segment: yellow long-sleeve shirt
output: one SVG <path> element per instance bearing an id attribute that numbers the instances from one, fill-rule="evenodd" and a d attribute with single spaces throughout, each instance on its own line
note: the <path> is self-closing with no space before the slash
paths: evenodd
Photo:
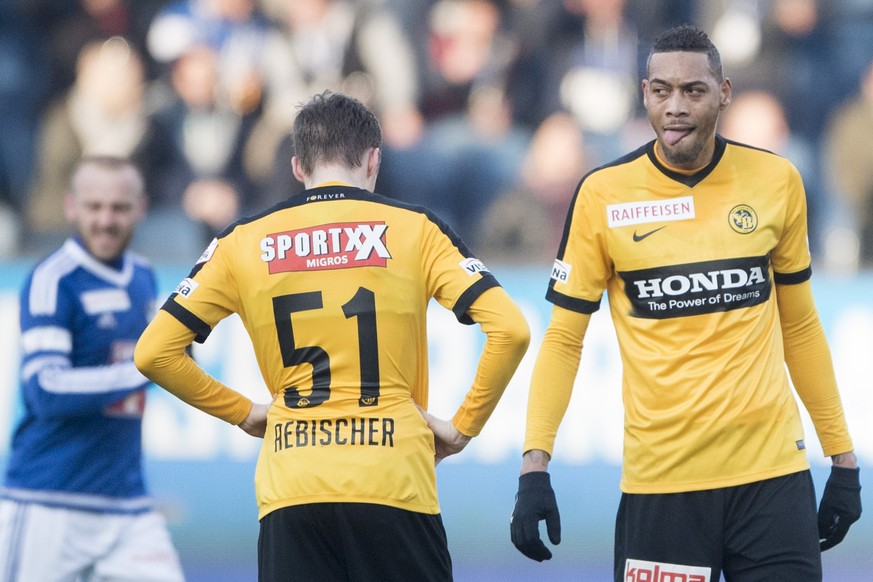
<path id="1" fill-rule="evenodd" d="M 145 375 L 186 402 L 235 425 L 243 421 L 251 409 L 251 401 L 204 373 L 184 352 L 192 340 L 203 340 L 221 319 L 236 312 L 249 333 L 264 381 L 275 399 L 269 411 L 267 431 L 254 478 L 261 516 L 281 507 L 313 502 L 362 502 L 383 504 L 425 513 L 439 513 L 433 462 L 433 436 L 415 405 L 428 406 L 426 311 L 431 297 L 453 312 L 462 323 L 479 323 L 487 337 L 474 381 L 452 422 L 466 436 L 476 436 L 488 419 L 527 348 L 530 334 L 524 316 L 494 278 L 445 225 L 424 210 L 401 204 L 361 190 L 341 185 L 311 189 L 259 217 L 236 224 L 215 241 L 141 336 L 134 360 Z"/>
<path id="2" fill-rule="evenodd" d="M 622 490 L 631 493 L 669 493 L 738 485 L 808 468 L 801 422 L 785 369 L 786 361 L 796 388 L 811 417 L 828 456 L 852 450 L 826 342 L 811 294 L 804 190 L 797 170 L 779 156 L 718 138 L 715 157 L 707 167 L 688 175 L 671 170 L 657 158 L 652 144 L 584 177 L 574 199 L 547 297 L 556 305 L 535 366 L 530 395 L 525 450 L 540 449 L 551 454 L 555 435 L 568 403 L 590 314 L 598 309 L 602 293 L 606 290 L 622 356 L 625 416 Z"/>

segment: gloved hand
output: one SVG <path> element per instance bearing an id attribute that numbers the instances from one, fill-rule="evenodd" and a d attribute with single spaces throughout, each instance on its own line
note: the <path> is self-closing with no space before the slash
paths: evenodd
<path id="1" fill-rule="evenodd" d="M 539 529 L 539 521 L 545 519 L 548 536 L 552 544 L 560 544 L 560 517 L 554 492 L 551 486 L 549 473 L 542 471 L 534 471 L 519 476 L 519 487 L 510 523 L 511 539 L 516 548 L 527 557 L 540 562 L 551 558 L 552 554 L 540 538 Z"/>
<path id="2" fill-rule="evenodd" d="M 821 550 L 824 551 L 833 547 L 841 542 L 848 532 L 850 525 L 859 519 L 862 512 L 860 492 L 859 469 L 853 469 L 833 466 L 825 487 L 819 507 L 818 514 L 818 526 Z"/>

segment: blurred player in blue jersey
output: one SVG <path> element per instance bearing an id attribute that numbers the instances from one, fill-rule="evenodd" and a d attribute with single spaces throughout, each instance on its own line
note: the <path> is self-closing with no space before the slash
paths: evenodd
<path id="1" fill-rule="evenodd" d="M 7 582 L 57 582 L 127 580 L 146 582 L 177 582 L 185 579 L 163 520 L 146 491 L 141 464 L 141 426 L 148 380 L 137 371 L 132 360 L 134 345 L 155 311 L 156 280 L 146 260 L 126 250 L 146 207 L 142 175 L 129 161 L 112 157 L 86 157 L 76 167 L 65 202 L 65 214 L 76 234 L 33 269 L 22 290 L 20 316 L 22 357 L 21 380 L 24 413 L 14 433 L 4 486 L 0 491 L 0 580 Z"/>

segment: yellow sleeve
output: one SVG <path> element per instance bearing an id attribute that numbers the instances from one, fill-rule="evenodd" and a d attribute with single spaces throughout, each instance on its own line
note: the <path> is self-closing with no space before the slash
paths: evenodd
<path id="1" fill-rule="evenodd" d="M 785 360 L 796 391 L 810 415 L 825 455 L 830 456 L 851 451 L 853 447 L 849 434 L 837 385 L 829 347 L 814 303 L 810 280 L 792 285 L 776 285 L 777 300 L 784 342 Z"/>
<path id="2" fill-rule="evenodd" d="M 807 213 L 806 196 L 801 176 L 798 171 L 792 164 L 788 163 L 787 168 L 785 195 L 786 199 L 785 216 L 785 223 L 778 243 L 771 253 L 771 260 L 774 272 L 783 275 L 801 272 L 809 268 L 811 261 L 808 242 Z"/>
<path id="3" fill-rule="evenodd" d="M 487 338 L 480 357 L 474 382 L 465 399 L 453 418 L 453 424 L 462 434 L 472 437 L 477 436 L 492 413 L 526 351 L 529 344 L 530 334 L 527 322 L 519 308 L 502 287 L 493 287 L 480 295 L 467 310 L 467 314 L 480 325 Z"/>
<path id="4" fill-rule="evenodd" d="M 137 343 L 134 355 L 135 366 L 149 379 L 187 403 L 207 413 L 236 426 L 245 419 L 251 410 L 252 401 L 226 386 L 202 370 L 185 352 L 196 335 L 168 312 L 161 310 L 149 324 Z"/>
<path id="5" fill-rule="evenodd" d="M 545 334 L 534 367 L 528 401 L 526 431 L 523 452 L 536 449 L 545 451 L 551 456 L 558 428 L 568 407 L 579 365 L 583 341 L 590 319 L 590 314 L 576 312 L 554 305 L 550 322 Z"/>

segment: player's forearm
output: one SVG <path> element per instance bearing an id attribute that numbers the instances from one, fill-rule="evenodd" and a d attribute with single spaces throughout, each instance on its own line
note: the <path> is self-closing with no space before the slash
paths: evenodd
<path id="1" fill-rule="evenodd" d="M 453 424 L 462 434 L 472 437 L 478 435 L 493 411 L 515 372 L 527 349 L 530 339 L 530 331 L 522 312 L 502 288 L 494 286 L 477 299 L 468 311 L 472 319 L 479 323 L 487 338 L 480 357 L 474 382 L 462 405 L 453 417 Z"/>
<path id="2" fill-rule="evenodd" d="M 798 285 L 777 285 L 777 293 L 783 336 L 786 363 L 797 393 L 812 419 L 825 455 L 830 456 L 853 450 L 838 389 L 831 356 L 824 331 L 813 302 L 810 283 L 806 282 Z"/>
<path id="3" fill-rule="evenodd" d="M 545 333 L 534 367 L 528 400 L 526 431 L 523 451 L 540 450 L 551 456 L 558 428 L 568 407 L 579 365 L 583 339 L 590 319 L 589 315 L 576 313 L 557 307 L 553 309 L 551 322 Z"/>
<path id="4" fill-rule="evenodd" d="M 582 342 L 591 315 L 576 313 L 556 306 L 552 311 L 552 318 L 544 336 L 534 367 L 527 407 L 527 422 L 523 451 L 540 450 L 551 456 L 560 423 L 567 410 L 579 367 L 579 362 L 582 351 Z"/>
<path id="5" fill-rule="evenodd" d="M 24 379 L 24 387 L 27 401 L 32 413 L 41 417 L 67 417 L 98 414 L 114 403 L 147 386 L 147 380 L 135 367 L 132 362 L 90 367 L 74 367 L 52 365 L 47 362 L 45 366 L 28 371 Z"/>
<path id="6" fill-rule="evenodd" d="M 171 315 L 162 311 L 154 318 L 140 338 L 134 354 L 135 363 L 141 372 L 155 383 L 196 408 L 236 426 L 245 419 L 252 407 L 251 401 L 207 374 L 186 354 L 185 350 L 194 337 L 194 333 L 183 326 Z"/>

